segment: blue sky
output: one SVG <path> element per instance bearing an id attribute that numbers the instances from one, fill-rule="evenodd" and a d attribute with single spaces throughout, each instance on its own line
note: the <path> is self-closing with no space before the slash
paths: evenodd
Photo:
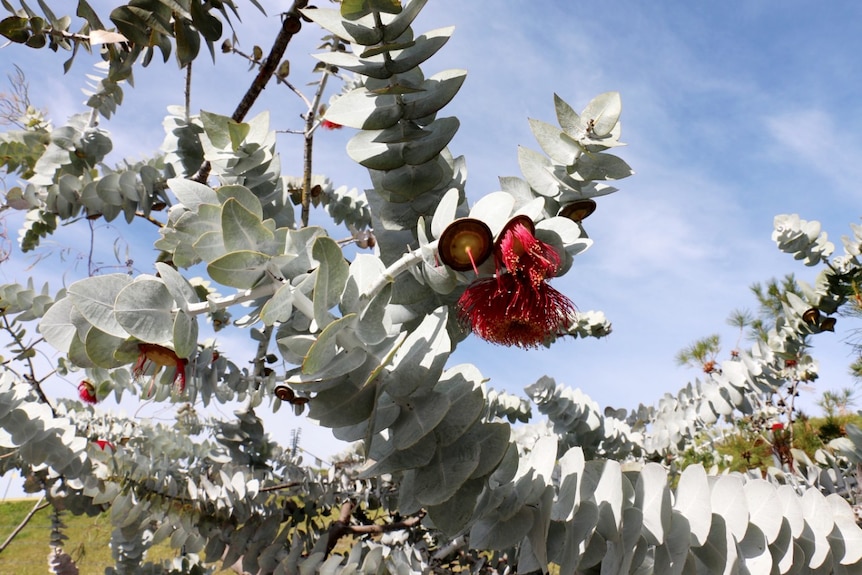
<path id="1" fill-rule="evenodd" d="M 770 239 L 775 214 L 796 212 L 803 218 L 820 220 L 837 246 L 859 216 L 858 182 L 862 181 L 862 62 L 862 38 L 858 33 L 862 4 L 747 1 L 714 3 L 617 1 L 595 3 L 431 0 L 413 27 L 418 32 L 455 24 L 454 37 L 423 69 L 427 75 L 449 68 L 467 68 L 467 83 L 443 113 L 460 117 L 461 128 L 449 147 L 455 155 L 466 155 L 470 202 L 498 189 L 497 176 L 518 175 L 517 145 L 539 149 L 530 132 L 527 117 L 554 123 L 553 95 L 555 91 L 579 111 L 596 94 L 614 89 L 623 95 L 622 135 L 628 146 L 617 151 L 637 172 L 619 183 L 620 192 L 602 198 L 585 226 L 595 243 L 554 286 L 569 295 L 582 310 L 604 310 L 615 332 L 604 340 L 566 340 L 548 350 L 524 352 L 470 340 L 458 349 L 452 362 L 474 362 L 497 388 L 518 392 L 544 373 L 583 390 L 600 404 L 631 408 L 682 388 L 698 372 L 675 366 L 675 352 L 698 338 L 720 332 L 726 357 L 737 335 L 724 321 L 733 308 L 755 307 L 748 285 L 792 272 L 802 279 L 814 279 L 811 270 L 778 251 Z M 161 118 L 167 105 L 182 103 L 183 80 L 174 63 L 158 64 L 136 71 L 136 88 L 126 87 L 126 103 L 107 127 L 118 151 L 112 158 L 139 157 L 156 149 L 162 140 Z M 0 73 L 9 73 L 16 62 L 27 70 L 34 105 L 47 109 L 57 124 L 81 108 L 81 91 L 93 60 L 81 57 L 68 75 L 61 76 L 62 55 L 10 46 L 0 50 Z M 238 57 L 218 54 L 218 70 L 205 57 L 196 62 L 191 107 L 230 115 L 252 76 Z M 839 319 L 837 333 L 816 337 L 814 354 L 820 359 L 821 377 L 801 403 L 812 413 L 821 391 L 854 385 L 847 373 L 850 351 L 843 341 L 853 320 Z M 336 185 L 367 188 L 369 176 L 343 153 L 350 130 L 318 133 L 315 172 L 327 174 Z M 285 88 L 271 85 L 251 115 L 268 108 L 277 129 L 299 128 L 300 101 Z M 258 42 L 266 50 L 280 23 L 277 14 L 264 18 L 245 0 L 237 0 L 246 20 L 236 28 L 242 50 Z M 288 49 L 294 83 L 301 85 L 322 32 L 308 23 Z M 300 173 L 299 138 L 284 134 L 278 143 L 285 173 Z M 139 227 L 129 238 L 143 273 L 153 230 Z M 23 280 L 26 259 L 0 265 L 0 281 Z M 310 450 L 331 451 L 331 444 L 307 432 L 302 444 Z M 279 414 L 277 435 L 300 424 L 293 417 Z M 75 278 L 70 262 L 50 269 L 58 285 L 57 268 Z M 92 2 L 106 16 L 110 2 Z M 113 232 L 101 231 L 102 244 L 110 244 Z M 9 218 L 12 238 L 19 219 Z"/>

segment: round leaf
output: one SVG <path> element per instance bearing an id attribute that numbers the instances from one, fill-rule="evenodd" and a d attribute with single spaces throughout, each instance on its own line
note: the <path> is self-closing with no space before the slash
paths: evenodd
<path id="1" fill-rule="evenodd" d="M 116 337 L 124 339 L 129 335 L 118 322 L 114 314 L 114 307 L 116 298 L 120 291 L 133 281 L 125 274 L 111 274 L 102 276 L 89 277 L 74 283 L 68 289 L 69 298 L 84 318 L 99 330 Z"/>
<path id="2" fill-rule="evenodd" d="M 182 311 L 175 315 L 172 340 L 175 353 L 181 358 L 189 358 L 197 347 L 198 329 L 198 324 L 196 318 Z"/>
<path id="3" fill-rule="evenodd" d="M 117 296 L 115 304 L 115 315 L 118 322 L 130 335 L 145 342 L 158 343 L 172 340 L 174 320 L 172 312 L 174 301 L 169 291 L 163 282 L 155 278 L 149 279 L 145 277 L 130 284 L 121 290 Z"/>
<path id="4" fill-rule="evenodd" d="M 271 259 L 268 255 L 254 251 L 244 250 L 226 254 L 214 260 L 206 268 L 212 279 L 223 285 L 243 289 L 251 288 L 263 277 L 267 262 Z"/>
<path id="5" fill-rule="evenodd" d="M 76 327 L 72 322 L 70 316 L 74 308 L 71 299 L 67 297 L 56 301 L 48 310 L 43 317 L 39 325 L 39 330 L 49 344 L 59 351 L 64 352 L 68 351 L 76 334 Z"/>

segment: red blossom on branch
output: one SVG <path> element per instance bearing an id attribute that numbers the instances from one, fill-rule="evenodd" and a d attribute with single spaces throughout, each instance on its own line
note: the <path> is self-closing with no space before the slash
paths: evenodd
<path id="1" fill-rule="evenodd" d="M 496 344 L 526 348 L 539 347 L 550 337 L 558 333 L 561 326 L 568 327 L 575 313 L 575 306 L 566 296 L 549 285 L 546 280 L 556 274 L 560 266 L 560 256 L 553 247 L 535 237 L 532 221 L 524 216 L 517 216 L 505 226 L 494 248 L 496 276 L 478 279 L 468 286 L 458 301 L 458 319 L 481 338 Z"/>
<path id="2" fill-rule="evenodd" d="M 96 404 L 98 401 L 95 388 L 91 382 L 84 380 L 78 384 L 78 394 L 80 399 L 84 402 L 90 404 Z"/>
<path id="3" fill-rule="evenodd" d="M 329 130 L 333 130 L 340 129 L 343 127 L 341 124 L 338 124 L 326 119 L 323 119 L 320 124 L 321 128 Z"/>
<path id="4" fill-rule="evenodd" d="M 524 281 L 524 276 L 504 272 L 501 276 L 480 279 L 469 286 L 458 301 L 459 311 L 459 320 L 481 338 L 496 344 L 526 348 L 538 347 L 546 341 L 549 336 L 556 334 L 560 326 L 568 323 L 575 310 L 571 301 L 563 294 L 543 281 L 534 286 Z"/>
<path id="5" fill-rule="evenodd" d="M 181 393 L 186 387 L 186 370 L 188 359 L 180 358 L 172 349 L 156 344 L 142 343 L 138 345 L 139 355 L 132 372 L 133 376 L 137 379 L 141 379 L 151 371 L 154 379 L 162 367 L 175 369 L 174 383 Z"/>

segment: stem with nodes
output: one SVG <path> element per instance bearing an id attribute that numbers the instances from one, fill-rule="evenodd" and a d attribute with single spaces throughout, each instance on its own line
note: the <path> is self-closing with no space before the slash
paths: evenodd
<path id="1" fill-rule="evenodd" d="M 233 121 L 241 122 L 245 117 L 276 71 L 290 41 L 301 29 L 301 17 L 299 10 L 307 6 L 309 0 L 294 0 L 293 5 L 284 16 L 281 29 L 276 38 L 268 55 L 261 66 L 256 77 L 237 106 L 232 116 Z M 198 182 L 205 183 L 209 177 L 211 166 L 207 160 L 200 168 L 192 179 Z"/>
<path id="2" fill-rule="evenodd" d="M 349 522 L 355 508 L 355 503 L 349 500 L 342 504 L 339 519 L 330 525 L 326 551 L 327 556 L 332 551 L 340 538 L 348 535 L 379 534 L 412 528 L 420 524 L 425 515 L 424 510 L 402 520 L 387 524 L 351 525 Z"/>
<path id="3" fill-rule="evenodd" d="M 325 68 L 322 77 L 318 85 L 315 95 L 305 119 L 306 124 L 305 129 L 304 142 L 303 181 L 301 203 L 301 223 L 302 227 L 307 227 L 309 223 L 311 191 L 313 144 L 315 122 L 320 101 L 328 79 L 329 73 Z"/>
<path id="4" fill-rule="evenodd" d="M 192 316 L 221 309 L 271 296 L 283 285 L 287 285 L 287 281 L 273 278 L 273 281 L 221 298 L 190 304 L 184 311 Z M 406 253 L 400 258 L 391 264 L 368 289 L 362 294 L 363 298 L 371 299 L 389 283 L 393 283 L 399 275 L 422 262 L 424 252 L 435 249 L 438 242 L 434 241 L 424 246 Z M 301 312 L 310 318 L 314 317 L 312 301 L 296 287 L 292 287 L 293 305 Z"/>

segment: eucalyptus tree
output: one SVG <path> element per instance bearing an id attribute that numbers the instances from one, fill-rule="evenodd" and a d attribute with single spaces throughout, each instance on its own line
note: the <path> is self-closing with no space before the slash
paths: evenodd
<path id="1" fill-rule="evenodd" d="M 14 45 L 68 54 L 66 70 L 81 51 L 98 51 L 106 72 L 95 80 L 84 111 L 55 128 L 30 109 L 31 118 L 0 136 L 0 162 L 17 184 L 6 190 L 5 207 L 26 210 L 20 249 L 33 250 L 61 224 L 144 219 L 158 226 L 152 273 L 90 275 L 63 288 L 10 284 L 1 287 L 3 327 L 13 343 L 0 380 L 0 470 L 19 469 L 57 512 L 112 514 L 114 573 L 202 573 L 224 564 L 245 573 L 512 572 L 614 573 L 857 572 L 862 564 L 862 532 L 856 524 L 856 465 L 862 463 L 862 433 L 854 429 L 815 462 L 799 456 L 768 473 L 710 475 L 701 465 L 678 469 L 674 458 L 700 431 L 741 412 L 770 415 L 765 398 L 815 365 L 803 351 L 807 337 L 827 329 L 859 270 L 860 235 L 845 243 L 846 255 L 829 260 L 833 247 L 815 224 L 790 215 L 775 219 L 779 248 L 824 269 L 816 285 L 790 295 L 769 334 L 675 394 L 628 412 L 601 409 L 581 391 L 542 377 L 525 388 L 526 398 L 488 389 L 478 366 L 448 362 L 453 349 L 470 334 L 502 346 L 549 347 L 559 338 L 606 337 L 612 326 L 600 311 L 578 311 L 552 284 L 590 244 L 583 221 L 632 169 L 612 151 L 621 144 L 619 93 L 600 94 L 580 112 L 555 95 L 556 124 L 528 120 L 540 150 L 518 148 L 521 177 L 500 177 L 500 186 L 470 206 L 465 195 L 466 162 L 447 148 L 461 121 L 441 114 L 467 77 L 465 70 L 445 70 L 427 77 L 421 68 L 450 38 L 452 27 L 417 33 L 412 27 L 427 0 L 344 0 L 334 9 L 293 1 L 268 52 L 256 46 L 247 54 L 226 31 L 248 7 L 229 0 L 135 0 L 101 17 L 85 0 L 77 0 L 74 16 L 4 1 L 0 32 Z M 113 139 L 97 122 L 117 112 L 135 69 L 174 57 L 189 74 L 204 45 L 214 58 L 245 56 L 256 75 L 232 112 L 170 108 L 162 148 L 143 159 L 106 166 Z M 284 54 L 293 37 L 318 27 L 324 30 L 313 95 L 304 98 L 302 175 L 284 175 L 267 113 L 248 114 L 267 84 L 291 82 Z M 330 469 L 307 464 L 266 432 L 259 413 L 287 407 L 314 420 L 356 448 Z M 339 127 L 355 130 L 345 153 L 368 170 L 372 187 L 359 192 L 312 173 L 315 131 Z M 174 405 L 174 423 L 134 420 L 104 406 L 109 395 Z M 202 325 L 244 334 L 253 342 L 253 357 L 237 357 L 205 336 Z M 42 386 L 52 374 L 80 378 L 79 401 L 48 397 Z M 76 567 L 62 548 L 62 524 L 58 516 L 51 542 L 53 572 L 74 573 Z M 351 236 L 350 246 L 332 239 L 333 227 L 309 226 L 311 208 L 322 209 Z M 174 563 L 158 565 L 145 560 L 148 547 L 162 540 L 183 551 Z M 33 359 L 43 344 L 60 351 L 49 374 Z M 320 102 L 327 82 L 339 80 L 344 89 L 327 107 Z M 202 408 L 222 404 L 237 408 L 232 416 L 203 415 Z"/>

